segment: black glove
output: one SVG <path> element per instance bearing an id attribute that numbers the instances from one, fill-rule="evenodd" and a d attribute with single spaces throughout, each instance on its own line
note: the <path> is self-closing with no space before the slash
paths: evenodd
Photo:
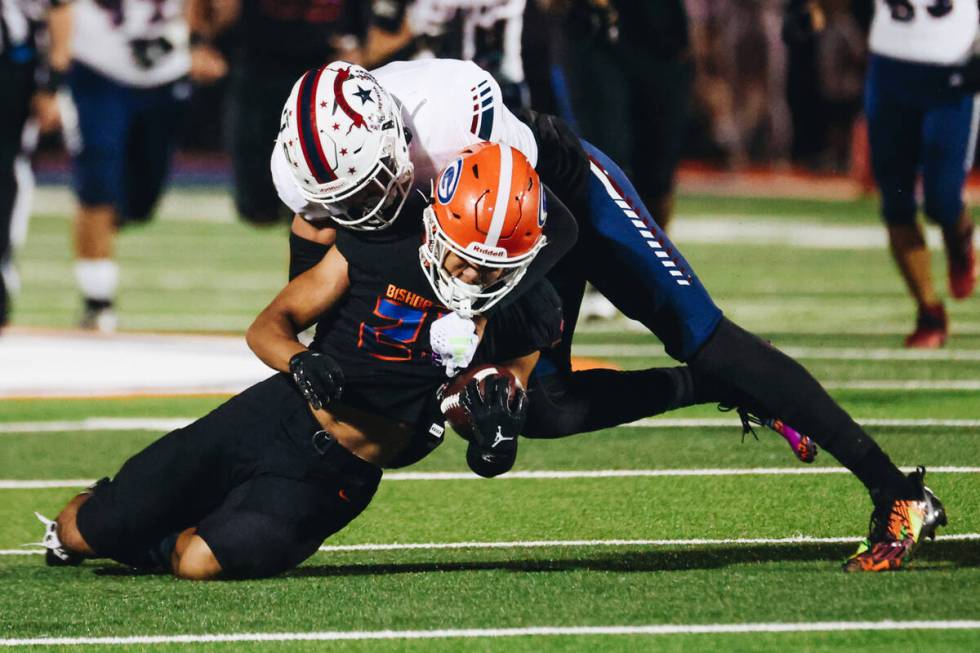
<path id="1" fill-rule="evenodd" d="M 314 409 L 320 409 L 333 400 L 340 398 L 344 381 L 344 374 L 338 363 L 331 357 L 323 353 L 310 350 L 305 350 L 294 355 L 289 362 L 289 369 L 297 386 L 304 396 Z"/>
<path id="2" fill-rule="evenodd" d="M 467 451 L 467 463 L 474 472 L 483 477 L 492 477 L 510 470 L 516 459 L 518 435 L 523 429 L 527 414 L 527 397 L 525 391 L 518 388 L 513 398 L 509 397 L 510 385 L 508 378 L 498 376 L 485 380 L 484 393 L 480 393 L 478 381 L 472 381 L 464 388 L 460 402 L 471 418 L 472 435 Z"/>

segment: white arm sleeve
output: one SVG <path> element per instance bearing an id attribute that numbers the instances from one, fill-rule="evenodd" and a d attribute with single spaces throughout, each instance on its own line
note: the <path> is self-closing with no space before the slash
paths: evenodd
<path id="1" fill-rule="evenodd" d="M 270 165 L 273 182 L 280 200 L 295 213 L 308 220 L 327 217 L 327 212 L 323 209 L 307 202 L 299 192 L 292 178 L 292 174 L 288 168 L 289 164 L 277 141 L 271 156 Z"/>

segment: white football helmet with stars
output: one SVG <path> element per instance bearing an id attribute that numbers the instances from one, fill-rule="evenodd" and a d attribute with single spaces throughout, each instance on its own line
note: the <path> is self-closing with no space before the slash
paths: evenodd
<path id="1" fill-rule="evenodd" d="M 411 189 L 414 177 L 408 147 L 408 136 L 402 122 L 400 106 L 362 66 L 338 60 L 321 68 L 308 70 L 296 83 L 283 109 L 276 147 L 282 150 L 298 191 L 308 202 L 323 208 L 333 221 L 351 229 L 369 231 L 384 229 L 396 219 Z"/>

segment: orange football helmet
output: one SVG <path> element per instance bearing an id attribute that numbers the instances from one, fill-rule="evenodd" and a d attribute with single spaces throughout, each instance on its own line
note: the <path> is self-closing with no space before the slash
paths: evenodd
<path id="1" fill-rule="evenodd" d="M 542 230 L 546 221 L 545 194 L 536 171 L 522 153 L 509 146 L 485 142 L 466 148 L 458 158 L 443 169 L 433 182 L 430 204 L 423 213 L 425 237 L 420 250 L 420 262 L 438 298 L 450 309 L 468 315 L 482 313 L 500 301 L 523 277 L 535 256 L 547 242 Z M 464 283 L 449 273 L 443 264 L 449 251 L 480 269 L 501 270 L 502 274 L 486 286 Z"/>

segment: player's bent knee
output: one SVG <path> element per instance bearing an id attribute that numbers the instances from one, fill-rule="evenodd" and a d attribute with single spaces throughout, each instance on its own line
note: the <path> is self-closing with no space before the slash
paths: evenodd
<path id="1" fill-rule="evenodd" d="M 295 567 L 315 553 L 327 534 L 305 535 L 297 531 L 294 525 L 262 513 L 252 512 L 240 512 L 229 517 L 202 522 L 198 532 L 210 543 L 210 549 L 221 561 L 223 578 L 266 578 L 275 576 Z"/>
<path id="2" fill-rule="evenodd" d="M 174 562 L 174 575 L 180 578 L 188 580 L 211 580 L 217 578 L 223 569 L 206 541 L 198 535 L 193 535 L 181 553 Z"/>

